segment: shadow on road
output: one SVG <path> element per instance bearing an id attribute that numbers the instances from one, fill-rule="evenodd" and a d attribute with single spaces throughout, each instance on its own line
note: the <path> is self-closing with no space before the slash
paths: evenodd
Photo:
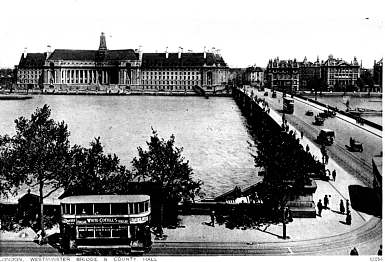
<path id="1" fill-rule="evenodd" d="M 277 237 L 278 238 L 282 238 L 282 236 L 280 235 L 278 235 L 274 233 L 264 230 L 263 230 L 259 228 L 257 228 L 258 231 L 272 235 Z"/>
<path id="2" fill-rule="evenodd" d="M 381 202 L 377 197 L 374 190 L 371 188 L 365 187 L 358 185 L 352 185 L 348 186 L 351 203 L 352 208 L 356 210 L 357 211 L 361 212 L 378 217 L 381 217 L 382 210 L 382 206 Z"/>

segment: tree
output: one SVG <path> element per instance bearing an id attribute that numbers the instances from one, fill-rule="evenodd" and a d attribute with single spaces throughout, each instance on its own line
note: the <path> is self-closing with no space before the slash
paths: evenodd
<path id="1" fill-rule="evenodd" d="M 152 130 L 152 135 L 147 143 L 148 150 L 144 150 L 140 147 L 138 147 L 138 152 L 139 156 L 134 158 L 132 162 L 133 166 L 133 172 L 136 177 L 142 178 L 147 181 L 157 183 L 160 187 L 160 204 L 159 230 L 162 235 L 162 227 L 164 220 L 164 209 L 166 205 L 176 206 L 176 204 L 184 198 L 187 199 L 193 199 L 198 192 L 202 184 L 201 180 L 195 181 L 192 178 L 193 173 L 192 169 L 182 155 L 183 148 L 174 147 L 175 139 L 174 135 L 171 135 L 170 139 L 166 141 L 160 138 L 155 130 Z"/>
<path id="2" fill-rule="evenodd" d="M 12 187 L 15 191 L 23 184 L 39 186 L 40 206 L 40 228 L 44 237 L 43 199 L 47 197 L 61 187 L 61 178 L 65 173 L 67 164 L 69 148 L 69 133 L 67 129 L 67 125 L 63 122 L 56 122 L 50 118 L 51 112 L 48 105 L 45 105 L 41 108 L 39 108 L 32 114 L 30 120 L 22 117 L 15 120 L 16 128 L 16 135 L 10 137 L 6 135 L 0 138 L 0 169 L 2 174 L 2 178 L 5 182 L 6 188 L 9 191 Z M 50 191 L 44 194 L 44 189 L 48 187 Z"/>
<path id="3" fill-rule="evenodd" d="M 69 161 L 68 170 L 63 180 L 63 184 L 66 195 L 89 194 L 125 194 L 125 185 L 132 180 L 131 172 L 128 171 L 125 166 L 121 165 L 118 157 L 114 154 L 104 154 L 104 150 L 99 137 L 90 143 L 90 148 L 86 148 L 76 145 L 71 148 Z"/>
<path id="4" fill-rule="evenodd" d="M 310 183 L 308 173 L 318 173 L 322 166 L 318 164 L 309 152 L 304 151 L 302 147 L 292 133 L 281 132 L 279 133 L 268 129 L 258 132 L 257 142 L 258 154 L 255 158 L 256 167 L 263 167 L 265 171 L 263 181 L 259 183 L 256 190 L 264 205 L 271 210 L 272 219 L 282 220 L 283 224 L 283 238 L 286 238 L 286 223 L 285 219 L 286 213 L 285 209 L 288 201 L 295 195 L 299 195 L 304 191 L 304 186 Z"/>

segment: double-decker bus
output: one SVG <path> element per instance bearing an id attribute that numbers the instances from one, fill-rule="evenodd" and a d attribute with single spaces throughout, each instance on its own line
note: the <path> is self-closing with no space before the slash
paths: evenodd
<path id="1" fill-rule="evenodd" d="M 292 114 L 294 111 L 294 99 L 292 98 L 284 97 L 283 100 L 283 112 L 285 113 Z"/>
<path id="2" fill-rule="evenodd" d="M 150 217 L 151 211 L 149 195 L 77 195 L 63 198 L 61 201 L 61 222 L 60 227 L 62 251 L 65 253 L 75 253 L 88 251 L 92 251 L 113 253 L 116 251 L 134 254 L 148 252 L 151 247 Z"/>

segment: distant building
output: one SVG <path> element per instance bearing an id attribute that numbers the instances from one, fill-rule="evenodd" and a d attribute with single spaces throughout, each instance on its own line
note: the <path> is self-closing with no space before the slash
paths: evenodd
<path id="1" fill-rule="evenodd" d="M 229 68 L 223 59 L 217 52 L 183 53 L 181 47 L 178 53 L 144 53 L 137 49 L 108 50 L 103 32 L 100 37 L 99 49 L 95 50 L 56 49 L 52 53 L 48 52 L 43 54 L 23 54 L 18 67 L 18 81 L 20 88 L 25 88 L 25 84 L 35 84 L 30 88 L 40 87 L 49 92 L 64 91 L 98 91 L 113 92 L 136 91 L 169 91 L 194 92 L 193 86 L 197 86 L 206 91 L 216 91 L 225 87 L 229 76 Z"/>
<path id="2" fill-rule="evenodd" d="M 219 89 L 223 89 L 228 80 L 229 74 L 229 69 L 223 59 L 219 54 L 203 52 L 204 53 L 183 53 L 181 47 L 178 53 L 150 53 L 144 53 L 141 63 L 141 84 L 138 88 L 145 90 L 182 91 L 193 91 L 193 86 L 198 86 L 202 88 L 206 91 L 215 91 Z"/>
<path id="3" fill-rule="evenodd" d="M 140 66 L 140 54 L 132 49 L 114 50 L 108 50 L 103 32 L 100 37 L 99 50 L 83 50 L 57 49 L 51 54 L 45 62 L 44 90 L 48 90 L 67 91 L 65 90 L 107 91 L 113 88 L 119 89 L 128 86 L 140 84 L 140 74 L 139 70 Z"/>
<path id="4" fill-rule="evenodd" d="M 280 60 L 278 57 L 273 60 L 269 60 L 265 73 L 267 83 L 267 87 L 274 89 L 277 89 L 288 92 L 294 92 L 299 90 L 299 70 L 300 64 L 295 60 L 297 59 L 291 60 Z"/>
<path id="5" fill-rule="evenodd" d="M 245 68 L 231 68 L 230 67 L 229 72 L 228 82 L 235 85 L 240 86 L 244 83 L 245 83 L 246 80 L 244 79 L 245 75 Z"/>
<path id="6" fill-rule="evenodd" d="M 321 64 L 318 57 L 317 58 L 316 62 L 309 62 L 305 56 L 303 62 L 300 62 L 299 77 L 299 89 L 302 90 L 317 90 L 321 89 Z"/>
<path id="7" fill-rule="evenodd" d="M 383 78 L 383 58 L 381 58 L 378 62 L 374 61 L 373 72 L 373 77 L 374 85 L 377 90 L 375 91 L 379 91 L 382 92 Z"/>
<path id="8" fill-rule="evenodd" d="M 262 68 L 254 66 L 246 68 L 244 75 L 245 73 L 245 79 L 246 83 L 255 86 L 262 86 L 264 83 L 264 71 Z"/>
<path id="9" fill-rule="evenodd" d="M 21 57 L 20 61 L 18 65 L 15 69 L 17 76 L 16 84 L 18 89 L 42 89 L 43 87 L 44 69 L 44 65 L 47 57 L 47 53 L 23 53 Z"/>
<path id="10" fill-rule="evenodd" d="M 326 85 L 327 89 L 337 91 L 344 91 L 350 89 L 354 89 L 357 83 L 357 81 L 360 75 L 360 66 L 355 56 L 353 61 L 349 63 L 341 59 L 335 58 L 331 55 L 329 55 L 328 59 L 322 64 L 321 69 L 322 80 Z"/>

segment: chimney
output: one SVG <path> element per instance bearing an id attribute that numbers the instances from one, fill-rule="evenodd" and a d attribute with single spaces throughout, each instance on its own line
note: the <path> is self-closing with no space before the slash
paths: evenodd
<path id="1" fill-rule="evenodd" d="M 166 59 L 168 59 L 169 55 L 168 51 L 168 47 L 166 47 L 165 54 Z"/>
<path id="2" fill-rule="evenodd" d="M 206 46 L 204 46 L 203 58 L 206 59 Z"/>
<path id="3" fill-rule="evenodd" d="M 142 48 L 141 44 L 138 49 L 139 57 L 139 61 L 143 61 L 142 60 L 143 53 L 141 48 Z"/>
<path id="4" fill-rule="evenodd" d="M 52 52 L 51 51 L 51 46 L 49 45 L 47 45 L 47 50 L 46 59 L 48 59 Z"/>
<path id="5" fill-rule="evenodd" d="M 27 55 L 27 47 L 25 47 L 23 52 L 23 56 L 26 57 Z"/>
<path id="6" fill-rule="evenodd" d="M 179 47 L 178 55 L 178 59 L 182 58 L 181 57 L 182 51 L 183 53 L 183 48 L 181 47 Z"/>
<path id="7" fill-rule="evenodd" d="M 103 32 L 102 32 L 100 37 L 100 41 L 99 50 L 102 51 L 106 51 L 107 49 L 105 36 Z"/>

